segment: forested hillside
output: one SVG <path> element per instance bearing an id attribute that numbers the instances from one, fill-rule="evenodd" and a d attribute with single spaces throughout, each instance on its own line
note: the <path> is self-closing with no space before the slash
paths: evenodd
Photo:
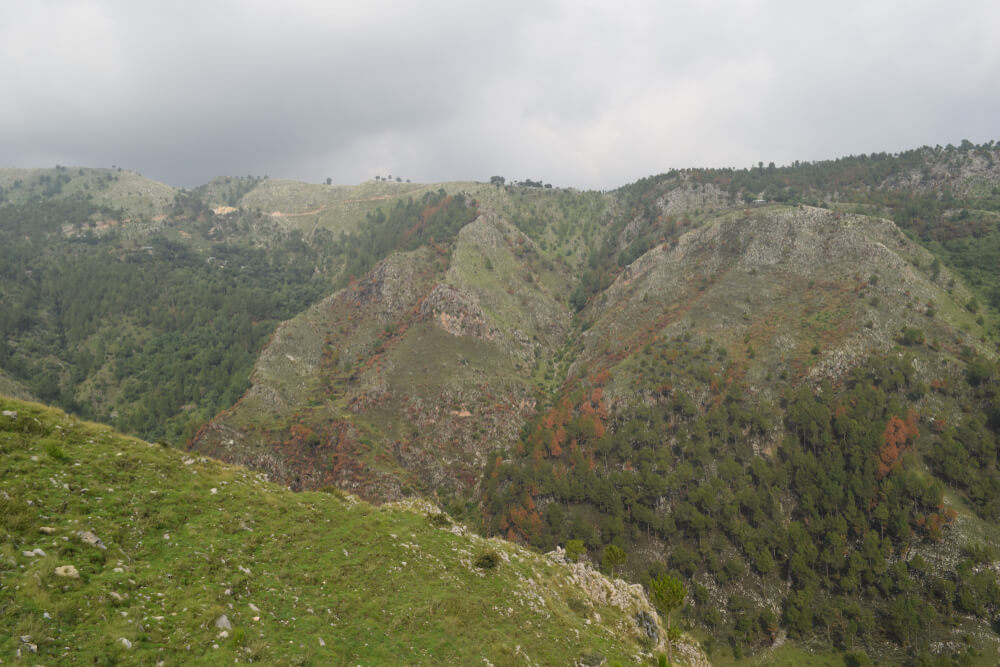
<path id="1" fill-rule="evenodd" d="M 427 496 L 484 533 L 570 554 L 647 585 L 666 573 L 683 581 L 689 593 L 679 617 L 718 659 L 767 658 L 788 645 L 838 653 L 855 665 L 869 656 L 918 664 L 993 664 L 999 655 L 1000 473 L 997 468 L 1000 422 L 1000 146 L 966 144 L 751 169 L 675 170 L 604 193 L 545 187 L 540 182 L 419 184 L 372 182 L 349 188 L 257 178 L 221 178 L 193 191 L 175 191 L 125 171 L 63 169 L 0 171 L 1 387 L 8 387 L 146 437 L 250 466 L 293 489 L 341 487 L 375 502 Z"/>
<path id="2" fill-rule="evenodd" d="M 233 404 L 247 388 L 247 378 L 260 349 L 280 321 L 289 319 L 396 248 L 437 237 L 438 227 L 426 231 L 400 228 L 400 212 L 352 215 L 365 219 L 365 234 L 356 234 L 350 221 L 341 220 L 341 229 L 313 227 L 307 240 L 299 227 L 258 209 L 225 207 L 266 182 L 261 179 L 223 179 L 196 191 L 168 191 L 127 171 L 50 169 L 9 172 L 0 188 L 0 284 L 4 306 L 0 311 L 0 371 L 39 399 L 142 436 L 180 444 L 216 412 Z M 436 203 L 446 195 L 427 193 Z M 442 219 L 440 225 L 463 223 Z"/>

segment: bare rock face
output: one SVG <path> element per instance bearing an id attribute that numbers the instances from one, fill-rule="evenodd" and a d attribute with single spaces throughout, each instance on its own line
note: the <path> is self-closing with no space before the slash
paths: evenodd
<path id="1" fill-rule="evenodd" d="M 645 589 L 640 584 L 631 584 L 621 579 L 610 578 L 583 562 L 571 563 L 567 561 L 564 548 L 559 547 L 545 555 L 553 561 L 566 564 L 570 570 L 570 579 L 587 597 L 592 603 L 614 606 L 625 612 L 635 623 L 635 630 L 656 642 L 656 649 L 659 653 L 665 650 L 666 632 L 663 627 L 660 617 L 646 595 Z M 673 642 L 673 651 L 680 664 L 709 667 L 709 661 L 697 642 L 689 637 L 682 636 L 681 640 Z"/>
<path id="2" fill-rule="evenodd" d="M 532 241 L 492 213 L 485 213 L 462 230 L 450 254 L 430 247 L 391 255 L 358 280 L 278 328 L 251 374 L 251 387 L 233 408 L 217 417 L 192 439 L 191 448 L 267 472 L 271 479 L 299 490 L 334 485 L 374 501 L 394 500 L 413 492 L 457 491 L 465 495 L 479 483 L 488 452 L 513 442 L 535 409 L 536 389 L 531 378 L 533 367 L 563 344 L 570 323 L 566 306 L 550 290 L 562 280 L 554 274 L 544 278 Z"/>
<path id="3" fill-rule="evenodd" d="M 934 258 L 906 237 L 891 221 L 803 206 L 793 210 L 752 209 L 683 234 L 676 244 L 656 246 L 632 263 L 593 305 L 595 323 L 582 337 L 585 349 L 570 373 L 581 373 L 594 358 L 623 359 L 642 347 L 653 332 L 661 336 L 689 335 L 702 342 L 711 340 L 730 349 L 739 349 L 752 339 L 755 353 L 743 366 L 752 387 L 771 371 L 783 372 L 794 381 L 804 380 L 816 384 L 841 377 L 870 353 L 883 353 L 895 347 L 903 327 L 918 327 L 931 337 L 973 346 L 972 336 L 956 331 L 947 322 L 927 316 L 929 305 L 961 307 L 971 296 L 960 286 L 949 287 L 951 277 L 943 268 L 935 280 L 928 269 Z M 607 387 L 609 401 L 636 401 L 621 384 Z"/>
<path id="4" fill-rule="evenodd" d="M 928 148 L 920 149 L 923 154 L 923 159 L 919 164 L 886 177 L 882 187 L 892 189 L 905 189 L 920 192 L 935 192 L 947 187 L 958 195 L 967 195 L 982 187 L 991 188 L 1000 178 L 1000 163 L 988 155 L 972 151 L 946 151 L 940 148 Z"/>
<path id="5" fill-rule="evenodd" d="M 432 322 L 448 333 L 457 336 L 465 335 L 494 341 L 499 334 L 498 330 L 490 327 L 481 308 L 466 294 L 457 288 L 446 285 L 438 285 L 420 302 L 419 313 L 421 319 Z"/>

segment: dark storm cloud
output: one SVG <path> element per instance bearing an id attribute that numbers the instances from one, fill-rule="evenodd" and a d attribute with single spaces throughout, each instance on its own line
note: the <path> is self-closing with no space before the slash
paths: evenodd
<path id="1" fill-rule="evenodd" d="M 161 4 L 92 0 L 88 2 L 8 3 L 0 12 L 0 54 L 7 66 L 0 116 L 0 162 L 12 166 L 49 166 L 56 163 L 127 167 L 172 184 L 192 186 L 220 174 L 259 174 L 350 183 L 389 173 L 417 180 L 484 179 L 495 173 L 582 187 L 613 187 L 642 176 L 685 165 L 746 166 L 760 160 L 782 162 L 997 137 L 995 118 L 1000 117 L 1000 49 L 990 33 L 1000 21 L 994 2 L 968 2 L 948 7 L 934 3 L 840 3 L 823 10 L 792 2 L 623 3 L 537 2 L 182 2 Z"/>

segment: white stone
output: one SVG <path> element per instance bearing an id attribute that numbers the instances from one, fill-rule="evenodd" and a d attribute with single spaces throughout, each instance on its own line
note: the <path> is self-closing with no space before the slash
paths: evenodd
<path id="1" fill-rule="evenodd" d="M 66 565 L 55 568 L 55 574 L 58 576 L 78 579 L 80 576 L 78 570 L 72 565 Z"/>
<path id="2" fill-rule="evenodd" d="M 100 538 L 90 531 L 78 531 L 76 534 L 82 541 L 89 545 L 106 550 L 106 547 Z"/>

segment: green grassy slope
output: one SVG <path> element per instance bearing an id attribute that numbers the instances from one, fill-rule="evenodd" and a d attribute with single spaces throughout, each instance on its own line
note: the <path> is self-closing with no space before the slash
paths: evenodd
<path id="1" fill-rule="evenodd" d="M 564 664 L 599 653 L 612 661 L 633 662 L 645 649 L 633 616 L 646 605 L 633 588 L 591 581 L 591 589 L 614 593 L 626 601 L 621 607 L 597 600 L 575 583 L 581 571 L 508 543 L 465 535 L 427 505 L 374 507 L 338 493 L 292 493 L 247 470 L 133 439 L 42 406 L 0 397 L 0 656 L 7 662 L 18 654 L 42 662 L 152 664 L 156 662 L 195 664 L 254 661 L 272 664 Z M 499 564 L 493 569 L 477 567 L 477 558 L 495 553 Z M 59 576 L 56 569 L 72 564 L 79 576 Z"/>

